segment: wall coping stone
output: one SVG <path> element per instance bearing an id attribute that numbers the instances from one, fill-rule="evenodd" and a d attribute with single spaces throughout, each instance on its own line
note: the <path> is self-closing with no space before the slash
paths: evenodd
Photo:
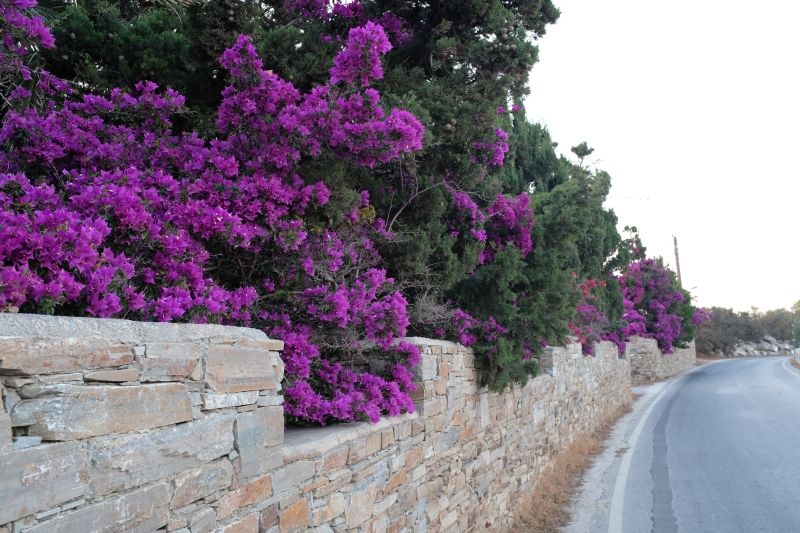
<path id="1" fill-rule="evenodd" d="M 310 457 L 317 457 L 341 445 L 356 439 L 370 435 L 402 422 L 418 419 L 420 415 L 416 412 L 393 417 L 382 417 L 379 423 L 363 422 L 340 424 L 330 426 L 320 427 L 289 428 L 285 431 L 282 451 L 285 459 L 303 455 Z"/>
<path id="2" fill-rule="evenodd" d="M 243 336 L 258 340 L 268 340 L 267 334 L 257 329 L 209 324 L 156 323 L 133 321 L 118 319 L 108 319 L 52 316 L 16 313 L 0 313 L 0 336 L 25 337 L 43 339 L 52 339 L 58 337 L 84 338 L 101 337 L 107 340 L 139 344 L 159 342 L 173 343 L 194 341 L 221 336 L 233 337 L 235 341 Z"/>
<path id="3" fill-rule="evenodd" d="M 467 349 L 463 346 L 461 344 L 450 341 L 437 339 L 433 339 L 422 337 L 403 337 L 405 338 L 399 339 L 408 343 L 418 345 L 437 346 L 441 346 L 459 348 L 463 350 L 467 350 L 471 351 L 471 349 Z"/>

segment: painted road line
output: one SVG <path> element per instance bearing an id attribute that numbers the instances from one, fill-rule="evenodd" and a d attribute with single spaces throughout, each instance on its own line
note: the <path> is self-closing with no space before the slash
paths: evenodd
<path id="1" fill-rule="evenodd" d="M 789 360 L 785 360 L 782 364 L 781 366 L 796 378 L 800 379 L 800 372 L 794 369 L 790 368 L 789 364 Z"/>
<path id="2" fill-rule="evenodd" d="M 608 533 L 622 533 L 622 520 L 624 501 L 624 494 L 631 462 L 633 454 L 640 435 L 651 413 L 661 398 L 667 392 L 667 387 L 664 388 L 652 401 L 650 405 L 643 415 L 628 442 L 628 449 L 623 456 L 621 465 L 615 483 L 610 512 Z"/>

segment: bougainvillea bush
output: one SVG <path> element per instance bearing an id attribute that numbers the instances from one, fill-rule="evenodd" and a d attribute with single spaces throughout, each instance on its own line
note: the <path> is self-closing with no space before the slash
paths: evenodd
<path id="1" fill-rule="evenodd" d="M 8 310 L 127 318 L 141 320 L 235 323 L 255 325 L 286 341 L 286 413 L 293 419 L 322 423 L 340 420 L 377 420 L 382 412 L 394 415 L 414 410 L 408 393 L 414 389 L 409 370 L 420 358 L 415 347 L 399 342 L 408 324 L 406 302 L 378 264 L 377 243 L 390 237 L 371 211 L 366 193 L 347 215 L 347 222 L 338 233 L 314 222 L 313 211 L 326 203 L 330 193 L 322 182 L 306 184 L 293 168 L 300 157 L 326 157 L 346 160 L 355 165 L 372 166 L 421 147 L 423 128 L 410 113 L 396 109 L 387 114 L 378 106 L 380 96 L 369 87 L 369 79 L 382 76 L 379 55 L 391 47 L 381 26 L 370 23 L 352 31 L 331 73 L 331 83 L 302 95 L 289 83 L 263 70 L 250 39 L 243 35 L 219 60 L 233 80 L 224 92 L 217 121 L 220 135 L 209 143 L 194 134 L 172 135 L 170 117 L 183 112 L 184 97 L 143 80 L 131 94 L 116 89 L 107 97 L 86 95 L 81 100 L 59 95 L 43 111 L 9 112 L 0 132 L 5 149 L 0 160 L 7 172 L 0 177 L 0 307 Z M 376 372 L 355 373 L 344 365 L 318 357 L 327 347 L 344 362 L 365 339 L 386 356 L 387 364 Z"/>
<path id="2" fill-rule="evenodd" d="M 656 339 L 661 350 L 666 353 L 672 353 L 675 347 L 686 348 L 693 338 L 696 326 L 709 319 L 708 314 L 692 305 L 690 294 L 678 284 L 673 272 L 664 267 L 662 258 L 643 260 L 632 264 L 619 279 L 621 290 L 625 300 L 626 313 L 623 318 L 629 323 L 619 334 L 625 337 L 636 335 Z"/>
<path id="3" fill-rule="evenodd" d="M 323 182 L 306 183 L 298 171 L 298 160 L 339 161 L 370 169 L 422 148 L 423 127 L 413 115 L 398 108 L 386 113 L 369 81 L 383 77 L 381 55 L 393 48 L 381 24 L 369 21 L 350 30 L 330 71 L 330 81 L 303 95 L 290 83 L 263 69 L 251 39 L 243 35 L 219 59 L 232 82 L 224 89 L 216 123 L 219 134 L 209 142 L 196 133 L 172 134 L 172 119 L 185 113 L 183 96 L 143 79 L 129 92 L 116 89 L 105 95 L 70 96 L 65 83 L 54 86 L 61 91 L 43 110 L 9 111 L 0 130 L 0 163 L 6 171 L 0 178 L 0 308 L 15 311 L 165 321 L 254 325 L 285 341 L 285 410 L 289 421 L 321 424 L 351 420 L 377 420 L 382 413 L 394 415 L 413 411 L 411 368 L 420 360 L 417 348 L 401 341 L 409 324 L 406 300 L 382 267 L 379 247 L 393 237 L 383 219 L 377 217 L 366 190 L 342 215 L 343 223 L 334 229 L 322 210 L 332 194 Z M 500 195 L 481 210 L 469 195 L 447 184 L 483 264 L 508 246 L 529 250 L 532 219 L 526 196 L 510 199 Z M 490 320 L 486 341 L 495 343 L 502 328 Z M 376 354 L 384 363 L 371 373 L 363 368 Z M 16 67 L 17 58 L 5 55 L 8 68 Z M 12 98 L 27 98 L 25 89 L 19 88 Z"/>

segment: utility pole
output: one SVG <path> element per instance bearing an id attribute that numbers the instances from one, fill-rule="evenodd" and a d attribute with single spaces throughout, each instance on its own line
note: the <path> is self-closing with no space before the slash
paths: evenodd
<path id="1" fill-rule="evenodd" d="M 677 241 L 677 237 L 673 236 L 674 242 L 674 249 L 675 253 L 676 265 L 677 275 L 679 283 L 680 284 L 682 285 L 681 274 L 680 268 L 679 257 Z"/>
<path id="2" fill-rule="evenodd" d="M 795 307 L 791 305 L 792 326 L 793 349 L 793 352 L 797 350 L 797 345 L 795 335 L 794 313 Z M 794 356 L 794 352 L 793 353 L 793 358 Z"/>

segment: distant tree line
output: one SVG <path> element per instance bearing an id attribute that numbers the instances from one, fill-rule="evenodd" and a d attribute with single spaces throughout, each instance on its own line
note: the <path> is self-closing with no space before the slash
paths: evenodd
<path id="1" fill-rule="evenodd" d="M 699 326 L 696 332 L 696 348 L 699 353 L 713 353 L 718 350 L 728 354 L 739 342 L 758 342 L 768 335 L 780 341 L 792 341 L 792 322 L 791 311 L 784 309 L 779 309 L 762 312 L 754 307 L 749 311 L 735 311 L 731 309 L 712 307 L 705 310 L 715 315 L 709 321 Z"/>

